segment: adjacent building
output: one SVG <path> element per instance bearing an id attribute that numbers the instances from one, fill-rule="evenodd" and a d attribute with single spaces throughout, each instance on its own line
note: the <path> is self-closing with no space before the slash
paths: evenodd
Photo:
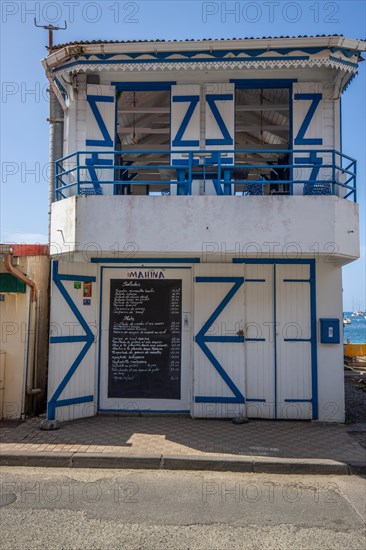
<path id="1" fill-rule="evenodd" d="M 0 419 L 19 420 L 31 415 L 43 413 L 45 408 L 47 384 L 49 311 L 49 285 L 50 263 L 47 245 L 33 244 L 16 244 L 12 245 L 0 245 L 0 307 L 1 329 L 0 358 Z"/>

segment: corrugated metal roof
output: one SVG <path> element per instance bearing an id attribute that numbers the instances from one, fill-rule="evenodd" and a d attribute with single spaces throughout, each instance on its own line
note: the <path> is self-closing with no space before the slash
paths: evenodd
<path id="1" fill-rule="evenodd" d="M 269 36 L 259 37 L 231 38 L 216 38 L 188 39 L 176 40 L 178 39 L 170 40 L 161 39 L 147 40 L 129 40 L 125 41 L 113 40 L 102 40 L 80 41 L 75 41 L 54 45 L 51 51 L 74 45 L 87 45 L 110 44 L 126 44 L 157 43 L 173 43 L 186 42 L 227 41 L 257 40 L 293 39 L 302 38 L 320 38 L 341 37 L 345 36 L 341 34 L 324 34 L 320 35 L 309 35 L 287 36 L 279 36 L 273 37 Z M 362 39 L 354 39 L 358 41 Z"/>

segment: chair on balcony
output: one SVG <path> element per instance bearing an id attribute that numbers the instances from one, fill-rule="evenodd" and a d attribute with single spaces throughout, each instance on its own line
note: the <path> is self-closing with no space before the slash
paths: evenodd
<path id="1" fill-rule="evenodd" d="M 103 195 L 103 191 L 101 186 L 99 185 L 93 185 L 95 186 L 83 187 L 80 186 L 80 195 L 88 196 L 97 195 Z"/>
<path id="2" fill-rule="evenodd" d="M 250 184 L 248 179 L 248 183 L 237 183 L 240 187 L 239 192 L 241 191 L 241 194 L 245 196 L 259 196 L 264 194 L 263 188 L 263 184 L 266 180 L 260 176 L 259 182 L 254 181 Z M 233 176 L 235 181 L 240 180 L 238 181 L 247 180 L 250 172 L 250 168 L 240 168 L 234 170 Z"/>
<path id="3" fill-rule="evenodd" d="M 331 187 L 330 183 L 314 183 L 316 184 L 310 183 L 306 183 L 305 185 L 304 183 L 303 194 L 304 196 L 315 195 L 330 195 L 332 194 L 331 189 Z"/>

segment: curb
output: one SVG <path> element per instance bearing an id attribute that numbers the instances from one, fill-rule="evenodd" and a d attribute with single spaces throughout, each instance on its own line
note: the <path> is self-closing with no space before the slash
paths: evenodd
<path id="1" fill-rule="evenodd" d="M 72 457 L 70 467 L 77 468 L 100 468 L 123 469 L 161 469 L 161 455 L 154 455 L 126 456 L 116 453 L 74 453 Z"/>
<path id="2" fill-rule="evenodd" d="M 366 476 L 366 464 L 363 462 L 357 462 L 355 461 L 348 464 L 349 470 L 350 475 L 361 475 Z"/>
<path id="3" fill-rule="evenodd" d="M 167 470 L 205 471 L 255 473 L 310 475 L 366 475 L 366 462 L 353 462 L 347 463 L 329 460 L 263 457 L 246 456 L 242 457 L 224 457 L 219 456 L 207 457 L 169 455 L 165 457 L 161 455 L 144 455 L 126 456 L 115 453 L 28 453 L 19 451 L 11 453 L 0 453 L 0 466 L 17 466 L 63 468 L 95 468 L 118 469 L 144 469 Z"/>
<path id="4" fill-rule="evenodd" d="M 15 451 L 8 454 L 4 452 L 0 454 L 0 466 L 18 466 L 41 467 L 61 467 L 66 468 L 71 467 L 71 462 L 73 454 L 72 452 L 64 453 L 60 452 L 60 453 L 45 452 L 41 453 L 32 453 L 19 451 Z"/>

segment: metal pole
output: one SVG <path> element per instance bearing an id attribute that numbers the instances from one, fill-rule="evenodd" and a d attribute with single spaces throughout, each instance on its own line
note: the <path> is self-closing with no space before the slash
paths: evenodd
<path id="1" fill-rule="evenodd" d="M 50 151 L 49 154 L 49 161 L 50 165 L 49 170 L 49 188 L 48 211 L 48 229 L 49 243 L 50 240 L 51 205 L 55 200 L 56 176 L 56 171 L 55 166 L 56 160 L 61 159 L 63 155 L 63 142 L 64 114 L 62 108 L 51 88 L 49 91 L 50 95 L 50 102 L 49 100 L 50 110 L 49 123 L 50 123 L 49 146 Z"/>

